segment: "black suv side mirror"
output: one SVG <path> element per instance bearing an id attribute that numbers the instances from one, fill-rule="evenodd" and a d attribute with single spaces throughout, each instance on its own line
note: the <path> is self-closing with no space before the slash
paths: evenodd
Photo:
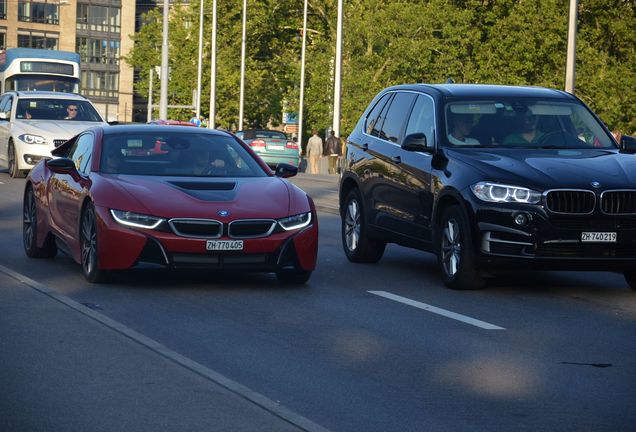
<path id="1" fill-rule="evenodd" d="M 427 146 L 427 139 L 425 133 L 416 133 L 414 134 L 410 134 L 405 137 L 401 146 L 404 150 L 409 151 L 415 151 L 433 153 L 433 148 Z"/>
<path id="2" fill-rule="evenodd" d="M 621 138 L 620 145 L 621 149 L 627 153 L 632 153 L 632 154 L 636 153 L 636 137 L 627 135 L 623 135 Z"/>

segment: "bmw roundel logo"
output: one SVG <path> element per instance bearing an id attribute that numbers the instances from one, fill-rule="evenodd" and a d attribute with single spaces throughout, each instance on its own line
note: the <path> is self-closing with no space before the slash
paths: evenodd
<path id="1" fill-rule="evenodd" d="M 598 182 L 596 181 L 592 181 L 594 182 L 591 182 L 591 186 L 595 188 L 600 188 L 601 186 L 602 185 Z"/>
<path id="2" fill-rule="evenodd" d="M 229 216 L 230 212 L 226 210 L 221 210 L 217 212 L 219 216 L 225 217 Z"/>

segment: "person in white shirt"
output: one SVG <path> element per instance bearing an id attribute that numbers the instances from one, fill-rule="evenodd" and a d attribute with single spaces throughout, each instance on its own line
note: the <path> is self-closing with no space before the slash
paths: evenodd
<path id="1" fill-rule="evenodd" d="M 448 135 L 448 139 L 451 144 L 460 146 L 461 145 L 480 145 L 479 141 L 468 136 L 469 135 L 473 125 L 473 114 L 452 114 L 450 118 L 451 124 L 451 131 Z"/>
<path id="2" fill-rule="evenodd" d="M 318 165 L 323 152 L 323 143 L 322 139 L 318 135 L 317 129 L 312 129 L 312 136 L 309 140 L 307 145 L 306 154 L 308 158 L 309 162 L 309 170 L 310 174 L 318 174 L 319 170 Z"/>

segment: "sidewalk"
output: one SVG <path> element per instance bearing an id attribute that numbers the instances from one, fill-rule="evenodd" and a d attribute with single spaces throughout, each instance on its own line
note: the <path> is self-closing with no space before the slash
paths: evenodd
<path id="1" fill-rule="evenodd" d="M 325 431 L 321 427 L 266 398 L 190 360 L 104 316 L 0 265 L 0 395 L 0 432 L 47 431 L 83 432 L 146 431 Z"/>

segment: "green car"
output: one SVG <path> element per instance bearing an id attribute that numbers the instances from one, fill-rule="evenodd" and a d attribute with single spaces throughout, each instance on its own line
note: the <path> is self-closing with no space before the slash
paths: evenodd
<path id="1" fill-rule="evenodd" d="M 298 167 L 300 162 L 300 154 L 299 147 L 297 143 L 288 139 L 282 131 L 250 129 L 236 132 L 236 136 L 243 140 L 247 144 L 259 155 L 268 166 L 274 168 L 280 163 L 286 163 Z"/>

